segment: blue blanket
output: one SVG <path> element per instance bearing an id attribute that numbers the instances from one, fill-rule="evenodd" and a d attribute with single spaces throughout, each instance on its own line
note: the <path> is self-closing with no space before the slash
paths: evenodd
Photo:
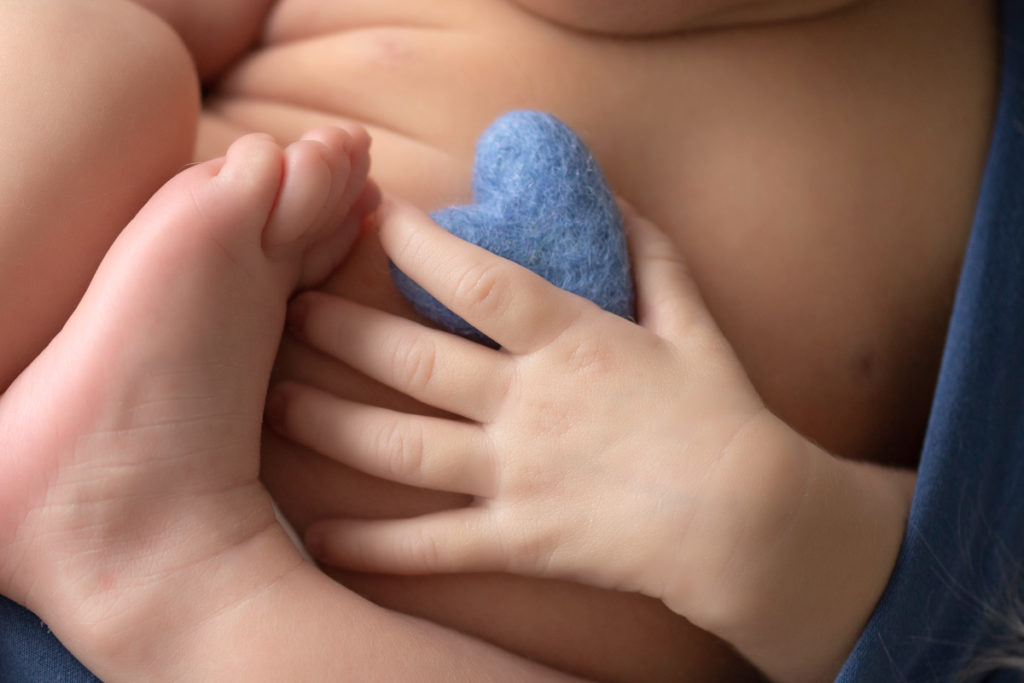
<path id="1" fill-rule="evenodd" d="M 960 674 L 972 674 L 965 680 L 1024 681 L 1024 671 L 986 670 L 991 658 L 1007 648 L 1024 658 L 1024 636 L 1012 621 L 1024 619 L 1024 0 L 1004 0 L 1002 7 L 1003 59 L 1002 91 L 990 153 L 962 273 L 923 450 L 906 538 L 886 592 L 839 677 L 839 681 L 953 681 Z"/>

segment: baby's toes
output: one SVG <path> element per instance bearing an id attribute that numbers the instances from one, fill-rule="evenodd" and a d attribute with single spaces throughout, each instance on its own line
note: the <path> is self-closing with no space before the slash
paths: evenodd
<path id="1" fill-rule="evenodd" d="M 319 229 L 323 232 L 329 232 L 336 229 L 348 216 L 366 187 L 370 164 L 369 152 L 370 138 L 364 128 L 356 126 L 342 128 L 335 126 L 325 126 L 308 131 L 301 139 L 319 142 L 325 146 L 330 152 L 327 158 L 340 164 L 334 170 L 338 180 L 335 185 L 335 193 L 328 199 Z"/>
<path id="2" fill-rule="evenodd" d="M 284 152 L 284 173 L 276 203 L 265 227 L 263 241 L 265 248 L 269 249 L 299 242 L 305 243 L 316 238 L 319 229 L 336 198 L 347 183 L 350 169 L 347 154 L 340 154 L 318 141 L 303 139 L 288 146 Z"/>
<path id="3" fill-rule="evenodd" d="M 218 231 L 231 231 L 231 227 L 248 234 L 245 241 L 259 236 L 250 234 L 255 220 L 262 226 L 274 204 L 282 174 L 282 152 L 279 146 L 270 136 L 262 134 L 250 134 L 237 139 L 228 150 L 225 158 L 209 161 L 187 170 L 169 182 L 159 194 L 167 194 L 173 204 L 179 195 L 178 186 L 188 185 L 194 207 L 200 211 L 204 224 L 215 226 Z"/>

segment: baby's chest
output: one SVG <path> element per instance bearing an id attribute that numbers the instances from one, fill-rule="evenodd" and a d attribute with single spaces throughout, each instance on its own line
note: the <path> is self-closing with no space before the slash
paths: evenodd
<path id="1" fill-rule="evenodd" d="M 261 47 L 234 66 L 207 102 L 208 123 L 271 132 L 283 140 L 295 139 L 308 127 L 342 119 L 362 122 L 374 134 L 373 172 L 382 189 L 430 208 L 467 200 L 475 138 L 495 118 L 509 109 L 534 108 L 553 112 L 576 129 L 592 148 L 614 187 L 672 235 L 687 257 L 705 297 L 772 409 L 839 452 L 867 456 L 900 431 L 917 433 L 923 417 L 984 155 L 992 101 L 995 61 L 988 15 L 979 3 L 943 0 L 926 16 L 914 2 L 870 3 L 858 13 L 787 26 L 646 40 L 601 39 L 556 29 L 498 0 L 348 1 L 281 0 Z"/>

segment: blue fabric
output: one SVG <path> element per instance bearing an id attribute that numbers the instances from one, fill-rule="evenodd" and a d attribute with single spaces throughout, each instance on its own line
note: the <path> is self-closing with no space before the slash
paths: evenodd
<path id="1" fill-rule="evenodd" d="M 450 232 L 528 268 L 562 288 L 593 301 L 606 310 L 628 318 L 634 317 L 634 288 L 620 212 L 597 163 L 577 135 L 553 116 L 535 111 L 513 111 L 501 117 L 488 128 L 478 141 L 473 177 L 474 204 L 432 212 L 431 217 Z M 479 340 L 487 341 L 476 329 L 454 314 L 397 269 L 393 271 L 398 288 L 422 315 L 450 331 Z"/>
<path id="2" fill-rule="evenodd" d="M 67 651 L 37 616 L 0 595 L 0 683 L 97 683 L 99 679 L 94 676 Z"/>
<path id="3" fill-rule="evenodd" d="M 838 678 L 842 681 L 951 681 L 1009 643 L 1008 616 L 1020 613 L 1024 587 L 1024 1 L 1006 0 L 1002 5 L 1004 55 L 1001 99 L 988 163 L 962 273 L 920 465 L 907 534 L 891 580 L 871 620 Z M 1024 672 L 1005 671 L 974 675 L 967 680 L 1024 681 Z M 1016 635 L 1015 651 L 1024 655 L 1024 636 Z"/>

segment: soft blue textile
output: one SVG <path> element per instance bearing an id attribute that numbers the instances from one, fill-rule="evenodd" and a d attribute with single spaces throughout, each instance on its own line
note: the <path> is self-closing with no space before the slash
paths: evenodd
<path id="1" fill-rule="evenodd" d="M 65 649 L 38 617 L 22 607 L 0 596 L 0 683 L 99 683 L 97 679 Z"/>
<path id="2" fill-rule="evenodd" d="M 502 116 L 483 133 L 477 145 L 473 182 L 474 204 L 444 209 L 430 214 L 434 220 L 452 233 L 526 267 L 560 287 L 597 303 L 601 308 L 631 319 L 634 314 L 634 290 L 620 212 L 598 165 L 584 144 L 568 127 L 550 115 L 533 111 L 515 111 Z M 443 328 L 471 338 L 485 339 L 476 329 L 454 314 L 397 269 L 393 270 L 397 286 L 420 313 Z"/>
<path id="3" fill-rule="evenodd" d="M 1009 630 L 1004 618 L 1014 616 L 1014 602 L 1024 597 L 1024 1 L 1008 0 L 1002 3 L 1003 53 L 1002 93 L 987 169 L 966 256 L 921 460 L 908 531 L 894 573 L 879 605 L 839 677 L 841 682 L 884 681 L 912 682 L 951 681 L 1004 646 Z M 1024 672 L 1002 670 L 967 680 L 1022 681 Z M 1017 634 L 1015 652 L 1024 655 L 1024 643 Z"/>

